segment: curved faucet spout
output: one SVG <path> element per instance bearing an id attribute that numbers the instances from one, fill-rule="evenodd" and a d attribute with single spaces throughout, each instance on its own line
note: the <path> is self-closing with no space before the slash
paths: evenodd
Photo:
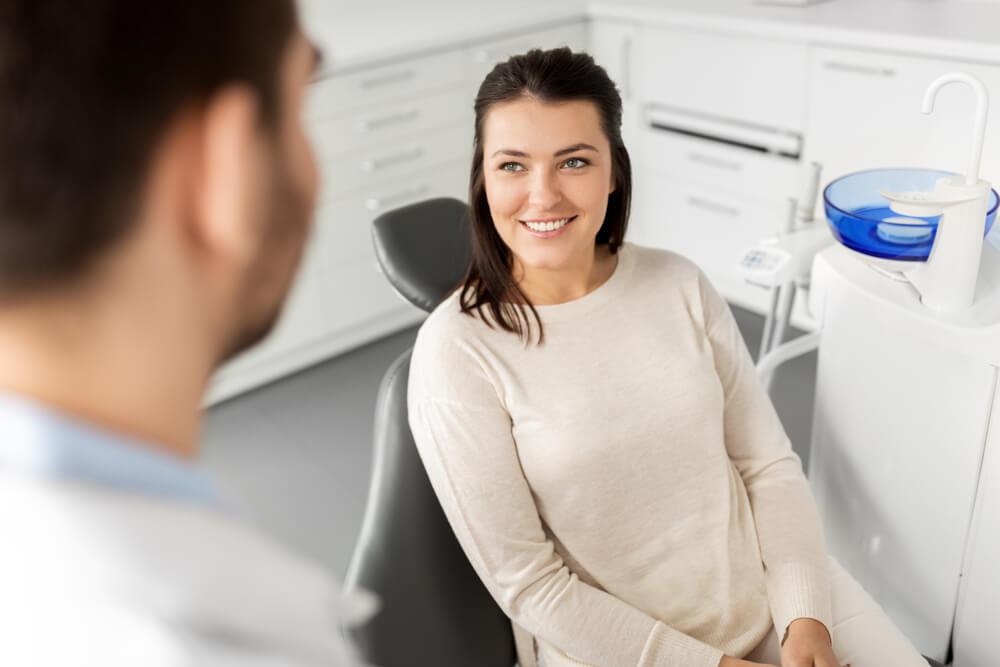
<path id="1" fill-rule="evenodd" d="M 976 96 L 976 105 L 973 132 L 973 143 L 966 178 L 966 185 L 975 185 L 978 181 L 979 170 L 984 140 L 989 100 L 987 91 L 983 83 L 975 77 L 966 73 L 958 72 L 953 72 L 942 75 L 931 83 L 925 91 L 922 107 L 922 113 L 927 114 L 932 112 L 937 94 L 944 85 L 955 82 L 969 84 L 973 89 Z"/>

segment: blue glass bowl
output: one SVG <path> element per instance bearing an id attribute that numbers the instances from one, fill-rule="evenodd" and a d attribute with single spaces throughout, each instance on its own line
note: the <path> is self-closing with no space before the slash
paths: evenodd
<path id="1" fill-rule="evenodd" d="M 891 168 L 855 172 L 836 179 L 825 188 L 823 196 L 825 213 L 834 236 L 848 248 L 867 255 L 883 259 L 918 262 L 927 260 L 932 248 L 940 216 L 924 217 L 902 216 L 890 210 L 889 201 L 879 193 L 879 189 L 894 192 L 917 191 L 933 191 L 937 179 L 957 175 L 950 172 L 915 168 Z M 991 190 L 984 228 L 984 237 L 990 230 L 997 213 L 1000 198 L 995 190 Z"/>

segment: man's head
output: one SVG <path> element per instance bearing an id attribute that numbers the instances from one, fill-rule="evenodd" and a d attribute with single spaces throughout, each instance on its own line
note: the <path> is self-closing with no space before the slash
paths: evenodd
<path id="1" fill-rule="evenodd" d="M 0 0 L 0 310 L 37 300 L 118 290 L 122 281 L 159 283 L 175 287 L 171 294 L 198 302 L 193 315 L 212 334 L 215 360 L 220 361 L 264 336 L 273 324 L 292 279 L 309 226 L 316 187 L 315 165 L 301 122 L 302 93 L 315 65 L 315 52 L 299 31 L 293 0 L 155 0 L 146 3 L 129 0 Z"/>

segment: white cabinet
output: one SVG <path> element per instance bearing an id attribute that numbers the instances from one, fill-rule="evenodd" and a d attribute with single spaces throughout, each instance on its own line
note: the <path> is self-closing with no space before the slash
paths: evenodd
<path id="1" fill-rule="evenodd" d="M 806 45 L 674 28 L 649 28 L 642 30 L 640 78 L 643 97 L 639 175 L 631 238 L 636 242 L 677 251 L 699 264 L 726 299 L 762 313 L 770 303 L 766 290 L 743 283 L 734 270 L 745 248 L 782 227 L 788 199 L 797 195 L 805 95 Z"/>
<path id="2" fill-rule="evenodd" d="M 801 131 L 805 118 L 806 44 L 799 42 L 790 42 L 725 33 L 711 33 L 690 29 L 654 27 L 644 30 L 641 55 L 642 79 L 646 98 L 668 106 L 762 127 Z"/>
<path id="3" fill-rule="evenodd" d="M 960 587 L 954 634 L 954 667 L 991 667 L 996 664 L 996 633 L 998 626 L 998 606 L 1000 599 L 1000 578 L 995 571 L 1000 560 L 1000 488 L 1000 424 L 993 421 L 986 439 L 985 454 L 980 472 L 975 514 L 973 518 Z M 991 415 L 1000 415 L 1000 391 L 995 391 Z"/>
<path id="4" fill-rule="evenodd" d="M 603 67 L 619 89 L 623 106 L 622 133 L 633 167 L 633 181 L 641 161 L 642 143 L 640 139 L 641 121 L 641 92 L 639 84 L 639 54 L 641 34 L 639 26 L 634 24 L 604 20 L 595 20 L 587 24 L 587 50 L 594 58 L 597 64 Z M 632 189 L 635 195 L 635 182 Z"/>

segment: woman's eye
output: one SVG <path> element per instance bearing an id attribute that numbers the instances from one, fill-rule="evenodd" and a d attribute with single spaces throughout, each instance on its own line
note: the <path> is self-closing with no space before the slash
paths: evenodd
<path id="1" fill-rule="evenodd" d="M 511 172 L 516 172 L 524 170 L 523 166 L 518 163 L 514 162 L 505 162 L 500 167 L 501 170 Z"/>
<path id="2" fill-rule="evenodd" d="M 589 164 L 589 162 L 582 158 L 570 158 L 564 162 L 564 166 L 565 166 L 571 169 L 578 169 Z"/>

